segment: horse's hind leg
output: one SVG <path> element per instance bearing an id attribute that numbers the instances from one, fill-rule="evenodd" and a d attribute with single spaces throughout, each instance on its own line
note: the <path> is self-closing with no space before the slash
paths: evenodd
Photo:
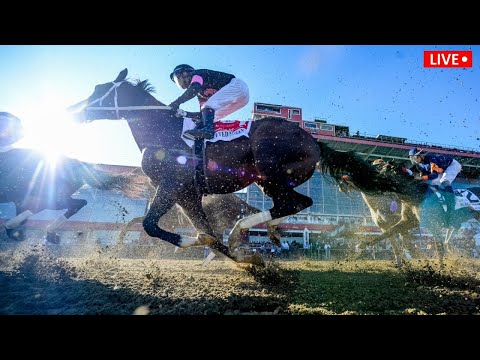
<path id="1" fill-rule="evenodd" d="M 278 227 L 279 224 L 288 218 L 288 216 L 287 216 L 276 219 L 272 220 L 271 220 L 267 222 L 267 234 L 271 242 L 278 247 L 282 246 L 280 240 L 282 235 L 281 234 Z"/>
<path id="2" fill-rule="evenodd" d="M 270 194 L 266 190 L 266 194 L 272 198 L 274 206 L 270 209 L 270 213 L 273 219 L 283 218 L 284 217 L 295 214 L 313 205 L 313 200 L 309 197 L 305 195 L 299 193 L 291 188 L 287 188 L 282 191 L 277 190 L 274 194 Z"/>
<path id="3" fill-rule="evenodd" d="M 452 226 L 446 229 L 445 239 L 444 243 L 445 245 L 445 249 L 447 253 L 451 253 L 452 251 L 452 249 L 450 245 L 450 241 L 455 231 L 455 228 Z"/>
<path id="4" fill-rule="evenodd" d="M 265 189 L 265 193 L 272 198 L 274 206 L 270 209 L 244 218 L 238 221 L 229 236 L 229 244 L 231 249 L 234 249 L 241 244 L 242 231 L 243 231 L 263 222 L 270 222 L 273 218 L 281 222 L 284 218 L 296 213 L 312 205 L 313 201 L 310 197 L 300 194 L 292 188 L 288 188 L 280 189 L 277 187 L 275 192 Z"/>
<path id="5" fill-rule="evenodd" d="M 394 254 L 395 262 L 398 267 L 401 267 L 402 265 L 402 259 L 401 252 L 398 247 L 395 237 L 390 237 L 389 240 L 392 247 L 392 250 Z"/>

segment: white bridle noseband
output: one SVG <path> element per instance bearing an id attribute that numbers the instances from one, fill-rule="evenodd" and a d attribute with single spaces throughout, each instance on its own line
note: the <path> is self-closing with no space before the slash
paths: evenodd
<path id="1" fill-rule="evenodd" d="M 102 110 L 109 111 L 113 110 L 116 111 L 117 119 L 120 119 L 119 112 L 121 110 L 169 110 L 172 108 L 168 106 L 138 106 L 118 107 L 118 95 L 117 90 L 125 81 L 125 80 L 118 82 L 112 82 L 112 86 L 104 95 L 97 99 L 87 104 L 84 111 L 88 112 L 90 110 Z M 103 100 L 107 98 L 114 90 L 114 107 L 106 107 L 102 106 Z M 91 105 L 97 104 L 101 105 L 95 107 Z"/>

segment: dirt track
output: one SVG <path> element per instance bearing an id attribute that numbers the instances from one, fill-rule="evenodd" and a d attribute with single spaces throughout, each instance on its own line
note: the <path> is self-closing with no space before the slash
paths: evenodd
<path id="1" fill-rule="evenodd" d="M 14 243 L 0 242 L 0 315 L 21 314 L 41 315 L 48 314 L 128 315 L 133 314 L 168 315 L 240 315 L 253 314 L 268 315 L 315 314 L 480 314 L 480 264 L 478 260 L 457 258 L 449 261 L 445 269 L 440 271 L 435 261 L 419 260 L 410 263 L 402 269 L 396 268 L 392 261 L 315 261 L 307 260 L 269 262 L 264 270 L 242 268 L 218 255 L 206 268 L 202 266 L 202 248 L 190 249 L 182 253 L 174 253 L 172 245 L 144 247 L 137 258 L 116 257 L 121 253 L 109 248 L 95 248 L 86 254 L 72 256 L 71 250 L 65 256 L 34 242 Z"/>
<path id="2" fill-rule="evenodd" d="M 292 279 L 282 277 L 281 271 L 269 271 L 273 266 L 259 274 L 252 274 L 229 261 L 215 258 L 207 267 L 202 266 L 202 258 L 185 260 L 171 259 L 156 260 L 150 259 L 117 259 L 107 251 L 100 251 L 88 257 L 76 258 L 57 257 L 46 250 L 44 246 L 38 244 L 4 248 L 0 255 L 0 287 L 3 293 L 0 299 L 0 314 L 174 314 L 178 315 L 229 314 L 249 313 L 254 314 L 281 314 L 286 308 Z M 269 273 L 274 274 L 274 279 L 269 279 Z M 267 283 L 275 280 L 275 286 Z"/>

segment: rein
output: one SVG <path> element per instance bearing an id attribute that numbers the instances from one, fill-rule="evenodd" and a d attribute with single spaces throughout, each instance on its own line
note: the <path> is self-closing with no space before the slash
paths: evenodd
<path id="1" fill-rule="evenodd" d="M 119 82 L 112 82 L 112 86 L 104 95 L 97 99 L 87 104 L 85 111 L 93 110 L 116 111 L 117 119 L 120 119 L 119 111 L 124 110 L 128 111 L 147 110 L 171 110 L 172 108 L 168 106 L 118 106 L 118 95 L 117 90 L 126 80 Z M 103 100 L 107 98 L 112 92 L 114 90 L 114 102 L 115 106 L 103 107 L 102 104 Z M 90 106 L 97 103 L 101 106 Z"/>

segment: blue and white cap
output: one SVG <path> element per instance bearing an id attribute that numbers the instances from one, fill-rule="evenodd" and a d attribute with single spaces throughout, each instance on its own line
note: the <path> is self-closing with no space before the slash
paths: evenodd
<path id="1" fill-rule="evenodd" d="M 419 155 L 420 153 L 421 155 L 422 150 L 419 150 L 419 149 L 415 147 L 409 150 L 409 155 L 410 157 Z"/>

